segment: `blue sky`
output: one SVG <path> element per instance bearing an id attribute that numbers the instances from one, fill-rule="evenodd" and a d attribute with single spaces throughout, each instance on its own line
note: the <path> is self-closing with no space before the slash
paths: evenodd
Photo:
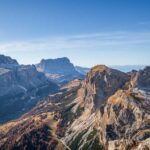
<path id="1" fill-rule="evenodd" d="M 32 63 L 38 63 L 43 58 L 69 57 L 74 64 L 84 66 L 93 66 L 97 64 L 116 65 L 130 65 L 139 64 L 150 65 L 150 0 L 74 0 L 4 0 L 0 0 L 0 53 L 3 54 L 9 55 L 15 58 L 21 63 L 27 64 Z"/>

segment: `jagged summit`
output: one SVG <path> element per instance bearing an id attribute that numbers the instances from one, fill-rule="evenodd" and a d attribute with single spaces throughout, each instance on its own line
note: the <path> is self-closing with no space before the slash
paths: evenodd
<path id="1" fill-rule="evenodd" d="M 115 69 L 113 69 L 105 65 L 97 65 L 92 68 L 91 69 L 88 74 L 88 77 L 92 77 L 93 75 L 93 77 L 101 74 L 107 74 L 111 75 L 111 73 L 116 74 L 124 74 L 125 76 L 125 73 Z"/>
<path id="2" fill-rule="evenodd" d="M 115 93 L 118 89 L 124 88 L 125 85 L 128 80 L 129 82 L 129 75 L 120 71 L 113 69 L 110 68 L 104 65 L 98 65 L 94 67 L 93 67 L 90 72 L 89 72 L 85 81 L 85 91 L 87 91 L 88 95 L 89 96 L 85 98 L 85 102 L 86 101 L 88 105 L 86 106 L 89 108 L 94 108 L 92 107 L 100 108 L 101 105 L 106 103 L 109 96 L 110 96 Z"/>
<path id="3" fill-rule="evenodd" d="M 93 77 L 94 77 L 99 74 L 105 73 L 109 73 L 111 69 L 108 67 L 104 65 L 97 65 L 92 68 L 91 69 L 87 75 L 87 81 L 89 78 L 89 80 Z"/>
<path id="4" fill-rule="evenodd" d="M 95 66 L 90 70 L 93 72 L 100 72 L 109 71 L 111 69 L 105 65 L 97 65 Z"/>
<path id="5" fill-rule="evenodd" d="M 18 65 L 18 64 L 17 60 L 11 58 L 11 57 L 3 55 L 0 55 L 0 65 Z"/>

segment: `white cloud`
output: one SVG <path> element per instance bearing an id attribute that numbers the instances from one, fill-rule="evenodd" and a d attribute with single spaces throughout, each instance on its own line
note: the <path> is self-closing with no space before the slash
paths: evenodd
<path id="1" fill-rule="evenodd" d="M 150 32 L 138 32 L 140 33 L 134 32 L 107 32 L 105 33 L 83 34 L 79 35 L 66 36 L 62 37 L 58 37 L 43 39 L 28 41 L 14 41 L 10 42 L 0 43 L 0 53 L 11 52 L 28 52 L 32 51 L 32 52 L 36 51 L 51 50 L 76 49 L 92 49 L 94 48 L 101 49 L 101 47 L 107 47 L 105 48 L 112 46 L 131 45 L 142 44 L 150 44 Z"/>

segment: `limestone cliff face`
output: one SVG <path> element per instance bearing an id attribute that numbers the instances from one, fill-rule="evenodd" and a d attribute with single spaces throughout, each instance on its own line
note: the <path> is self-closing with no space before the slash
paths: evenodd
<path id="1" fill-rule="evenodd" d="M 68 58 L 64 57 L 63 58 L 51 59 L 42 59 L 40 63 L 36 65 L 37 70 L 40 72 L 41 72 L 45 73 L 48 78 L 56 82 L 57 83 L 66 83 L 74 79 L 83 79 L 84 77 L 85 76 L 81 74 L 77 71 L 76 70 L 74 66 L 70 61 Z"/>
<path id="2" fill-rule="evenodd" d="M 89 72 L 85 81 L 85 88 L 84 86 L 86 93 L 87 91 L 87 95 L 85 99 L 85 102 L 88 101 L 89 97 L 93 97 L 93 100 L 94 106 L 98 108 L 102 105 L 106 103 L 109 96 L 113 95 L 118 89 L 120 89 L 124 88 L 125 84 L 129 79 L 129 76 L 126 74 L 117 70 L 111 69 L 106 66 L 102 65 L 98 65 L 91 69 L 91 71 Z M 88 95 L 90 94 L 91 96 Z"/>
<path id="3" fill-rule="evenodd" d="M 149 104 L 150 97 L 149 92 L 150 94 L 149 86 L 148 81 L 149 83 L 150 76 L 148 67 L 143 70 L 134 73 L 129 75 L 109 68 L 105 66 L 95 66 L 88 75 L 85 81 L 83 81 L 83 85 L 79 91 L 78 99 L 80 103 L 80 106 L 84 106 L 84 110 L 81 116 L 77 119 L 67 128 L 65 136 L 63 139 L 72 149 L 84 149 L 88 147 L 88 149 L 92 149 L 96 145 L 99 149 L 119 149 L 117 150 L 126 149 L 140 149 L 140 145 L 144 148 L 149 147 L 148 141 L 146 145 L 144 142 L 148 140 L 150 136 L 150 102 Z M 76 140 L 80 143 L 76 148 Z M 96 139 L 97 144 L 93 144 Z"/>
<path id="4" fill-rule="evenodd" d="M 40 103 L 31 111 L 14 122 L 0 126 L 1 135 L 0 136 L 0 147 L 5 148 L 9 145 L 10 149 L 13 150 L 14 146 L 18 145 L 18 138 L 19 142 L 23 143 L 24 147 L 29 143 L 29 141 L 25 144 L 23 136 L 28 133 L 31 139 L 35 139 L 33 135 L 33 131 L 40 128 L 40 133 L 45 134 L 43 130 L 43 125 L 47 125 L 51 132 L 50 138 L 58 142 L 53 149 L 57 149 L 59 144 L 61 145 L 61 149 L 82 150 L 141 150 L 150 148 L 149 142 L 150 140 L 150 93 L 149 86 L 150 72 L 149 67 L 139 71 L 126 74 L 116 70 L 115 70 L 102 65 L 92 68 L 84 81 L 73 82 L 64 87 L 59 93 L 50 96 L 44 101 Z M 13 137 L 13 141 L 10 145 L 8 144 L 11 137 L 11 133 L 15 131 L 16 127 L 19 130 L 16 132 L 23 134 L 14 134 L 18 136 Z M 35 120 L 30 125 L 28 124 L 29 118 Z M 49 139 L 46 148 L 52 145 Z M 36 146 L 40 146 L 40 144 L 36 142 Z M 22 125 L 27 124 L 25 128 Z M 46 141 L 43 138 L 42 143 Z M 18 148 L 22 148 L 21 144 Z M 37 139 L 42 138 L 37 136 Z M 41 132 L 41 128 L 42 126 L 42 133 Z"/>
<path id="5" fill-rule="evenodd" d="M 43 72 L 53 74 L 65 74 L 63 75 L 70 74 L 76 72 L 76 71 L 73 65 L 68 58 L 64 57 L 65 58 L 50 59 L 46 59 L 48 60 L 42 59 L 41 62 L 37 65 L 37 69 L 40 70 L 42 71 L 40 72 Z"/>

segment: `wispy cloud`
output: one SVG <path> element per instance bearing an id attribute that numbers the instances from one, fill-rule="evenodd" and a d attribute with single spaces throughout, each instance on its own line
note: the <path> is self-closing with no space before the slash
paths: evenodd
<path id="1" fill-rule="evenodd" d="M 0 53 L 7 52 L 17 52 L 17 51 L 21 52 L 34 51 L 53 50 L 73 49 L 92 49 L 94 48 L 101 49 L 101 47 L 119 46 L 126 45 L 148 44 L 150 44 L 150 32 L 138 32 L 140 33 L 134 32 L 106 32 L 104 33 L 82 34 L 69 36 L 48 38 L 39 39 L 27 41 L 18 41 L 6 42 L 0 43 Z"/>
<path id="2" fill-rule="evenodd" d="M 140 25 L 150 25 L 150 21 L 143 21 L 141 22 L 137 23 Z"/>

